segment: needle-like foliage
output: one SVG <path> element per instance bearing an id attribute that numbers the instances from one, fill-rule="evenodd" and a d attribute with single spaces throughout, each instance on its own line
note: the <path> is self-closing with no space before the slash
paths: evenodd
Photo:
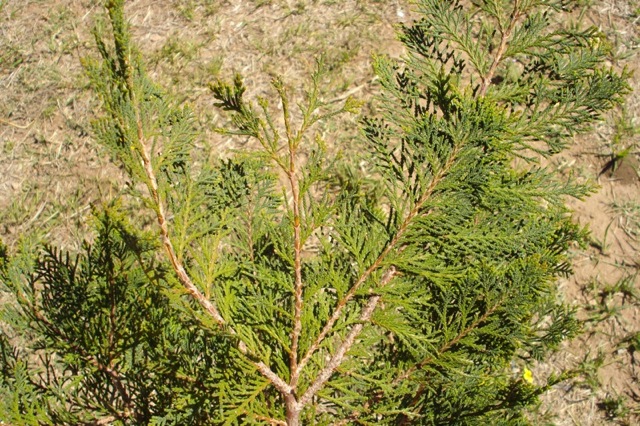
<path id="1" fill-rule="evenodd" d="M 353 162 L 339 163 L 313 127 L 339 114 L 357 112 L 359 104 L 350 98 L 338 108 L 322 102 L 322 62 L 301 102 L 295 106 L 285 80 L 273 79 L 273 99 L 246 100 L 243 79 L 210 84 L 217 106 L 229 114 L 231 125 L 222 133 L 253 138 L 261 148 L 223 161 L 204 161 L 196 155 L 194 116 L 149 79 L 125 23 L 122 0 L 106 1 L 111 29 L 98 24 L 95 33 L 100 59 L 85 64 L 104 111 L 94 125 L 96 138 L 124 166 L 139 197 L 156 218 L 154 231 L 142 231 L 136 219 L 127 219 L 118 203 L 96 212 L 96 235 L 81 254 L 69 254 L 46 246 L 36 259 L 0 250 L 0 277 L 13 302 L 4 305 L 0 384 L 3 394 L 0 418 L 12 424 L 270 424 L 277 425 L 416 424 L 526 424 L 525 409 L 566 374 L 545 379 L 532 376 L 526 361 L 543 358 L 579 328 L 570 309 L 558 301 L 553 282 L 570 271 L 567 249 L 586 236 L 571 220 L 564 199 L 588 195 L 589 188 L 553 174 L 544 162 L 623 98 L 628 89 L 624 77 L 603 66 L 606 44 L 598 30 L 571 25 L 566 1 L 536 0 L 416 1 L 420 21 L 399 29 L 407 53 L 401 61 L 376 56 L 373 63 L 381 85 L 373 115 L 362 119 L 360 170 Z"/>

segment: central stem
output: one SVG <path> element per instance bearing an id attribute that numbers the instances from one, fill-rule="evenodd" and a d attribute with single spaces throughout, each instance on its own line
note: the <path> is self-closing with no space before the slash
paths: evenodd
<path id="1" fill-rule="evenodd" d="M 286 413 L 286 422 L 287 426 L 300 426 L 300 421 L 301 407 L 292 391 L 285 395 Z"/>

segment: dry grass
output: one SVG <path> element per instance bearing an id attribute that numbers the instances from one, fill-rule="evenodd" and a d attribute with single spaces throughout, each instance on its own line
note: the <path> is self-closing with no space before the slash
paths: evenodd
<path id="1" fill-rule="evenodd" d="M 83 240 L 91 204 L 118 194 L 124 178 L 90 137 L 90 120 L 98 104 L 87 89 L 79 58 L 93 53 L 89 27 L 100 9 L 98 0 L 0 0 L 0 215 L 0 236 L 13 247 L 19 240 L 44 240 L 73 249 Z M 268 95 L 271 76 L 281 74 L 293 91 L 302 90 L 318 56 L 323 55 L 329 70 L 326 79 L 325 101 L 342 100 L 348 93 L 367 101 L 376 90 L 369 59 L 374 51 L 399 56 L 402 52 L 394 37 L 394 25 L 411 17 L 406 0 L 248 0 L 236 3 L 217 0 L 175 0 L 164 2 L 141 0 L 128 2 L 127 12 L 152 76 L 197 110 L 203 135 L 200 144 L 221 156 L 246 145 L 243 141 L 221 137 L 211 130 L 222 123 L 207 87 L 212 80 L 239 72 L 245 76 L 250 96 Z M 592 374 L 552 389 L 544 398 L 539 410 L 533 414 L 536 425 L 550 421 L 563 425 L 637 424 L 640 401 L 638 361 L 640 318 L 638 298 L 640 191 L 638 176 L 640 98 L 635 91 L 624 109 L 615 112 L 589 136 L 580 138 L 571 151 L 554 160 L 560 172 L 573 172 L 602 186 L 599 192 L 585 201 L 570 201 L 578 221 L 593 231 L 593 245 L 585 250 L 576 248 L 574 255 L 576 276 L 559 283 L 565 298 L 575 305 L 585 322 L 585 334 L 567 345 L 549 362 L 532 368 L 538 381 L 562 368 L 591 367 Z M 585 3 L 582 20 L 600 27 L 612 39 L 611 66 L 635 68 L 634 89 L 640 87 L 640 74 L 637 51 L 640 45 L 640 2 L 632 0 L 597 0 Z M 321 131 L 335 151 L 354 152 L 351 142 L 357 130 L 352 118 L 337 123 L 325 123 Z M 603 168 L 616 158 L 616 169 L 602 174 Z"/>

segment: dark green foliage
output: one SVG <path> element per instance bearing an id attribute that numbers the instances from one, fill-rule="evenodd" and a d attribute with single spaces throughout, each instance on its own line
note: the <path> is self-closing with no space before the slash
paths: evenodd
<path id="1" fill-rule="evenodd" d="M 602 34 L 559 23 L 565 1 L 478 1 L 467 7 L 455 2 L 421 0 L 417 6 L 424 19 L 401 30 L 400 37 L 408 50 L 404 62 L 375 57 L 375 69 L 382 85 L 375 116 L 363 118 L 363 162 L 371 167 L 367 176 L 331 158 L 325 143 L 311 126 L 338 114 L 357 111 L 358 103 L 350 99 L 335 110 L 321 102 L 322 63 L 297 109 L 292 107 L 286 82 L 273 79 L 274 98 L 248 102 L 242 78 L 210 85 L 218 106 L 230 114 L 234 128 L 222 132 L 256 138 L 262 149 L 219 162 L 204 162 L 196 156 L 193 116 L 149 80 L 128 35 L 120 1 L 107 2 L 113 33 L 95 30 L 101 61 L 85 61 L 91 80 L 103 100 L 104 115 L 95 122 L 96 137 L 126 167 L 132 181 L 146 187 L 139 195 L 156 217 L 160 242 L 135 228 L 116 207 L 97 213 L 97 237 L 77 256 L 46 247 L 34 263 L 25 256 L 3 261 L 2 280 L 16 302 L 5 310 L 8 333 L 3 335 L 2 388 L 8 396 L 0 415 L 17 424 L 76 424 L 106 418 L 123 424 L 457 424 L 526 424 L 526 408 L 536 404 L 537 396 L 568 375 L 534 380 L 512 371 L 545 356 L 579 329 L 570 309 L 557 301 L 553 281 L 571 271 L 566 251 L 586 234 L 570 220 L 564 201 L 567 196 L 584 197 L 590 188 L 554 175 L 537 161 L 563 149 L 571 138 L 620 101 L 627 89 L 625 77 L 603 67 Z M 271 115 L 279 105 L 282 117 Z"/>
<path id="2" fill-rule="evenodd" d="M 15 305 L 5 308 L 4 320 L 11 324 L 13 332 L 3 335 L 2 392 L 14 400 L 4 400 L 3 414 L 13 424 L 83 424 L 105 417 L 115 424 L 149 424 L 152 419 L 159 424 L 168 421 L 177 424 L 205 424 L 212 414 L 202 408 L 211 405 L 212 397 L 205 389 L 216 380 L 212 373 L 213 363 L 227 350 L 225 342 L 188 320 L 171 306 L 165 294 L 169 287 L 166 269 L 154 259 L 158 244 L 148 235 L 140 235 L 115 209 L 108 209 L 96 216 L 97 238 L 78 255 L 65 254 L 46 246 L 38 259 L 28 269 L 15 258 L 1 279 L 14 285 L 11 289 L 17 297 Z M 21 275 L 23 279 L 8 281 L 10 275 Z"/>

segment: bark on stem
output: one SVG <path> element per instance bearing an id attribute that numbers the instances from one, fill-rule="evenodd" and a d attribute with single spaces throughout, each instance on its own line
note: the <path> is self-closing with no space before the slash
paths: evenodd
<path id="1" fill-rule="evenodd" d="M 381 298 L 380 294 L 371 297 L 361 312 L 359 319 L 359 323 L 353 326 L 342 343 L 338 348 L 328 363 L 318 375 L 316 379 L 299 399 L 299 403 L 301 407 L 306 406 L 320 389 L 324 386 L 336 369 L 343 361 L 346 354 L 351 348 L 365 325 L 370 319 Z M 395 267 L 391 267 L 384 275 L 378 287 L 381 288 L 387 285 L 397 274 Z"/>
<path id="2" fill-rule="evenodd" d="M 120 419 L 127 419 L 135 416 L 135 411 L 132 399 L 125 385 L 122 377 L 112 364 L 108 365 L 103 364 L 94 356 L 88 353 L 81 347 L 69 340 L 66 335 L 53 324 L 34 306 L 30 304 L 34 317 L 41 322 L 52 332 L 61 339 L 65 341 L 73 351 L 83 357 L 87 362 L 100 371 L 104 373 L 110 378 L 113 385 L 125 405 L 123 413 L 114 413 L 114 415 Z"/>
<path id="3" fill-rule="evenodd" d="M 220 326 L 228 325 L 217 308 L 195 285 L 187 273 L 176 253 L 170 238 L 168 225 L 163 201 L 159 196 L 158 184 L 151 160 L 151 155 L 148 151 L 148 147 L 145 139 L 139 106 L 133 88 L 133 78 L 131 71 L 130 56 L 126 57 L 126 82 L 130 98 L 134 108 L 137 128 L 137 135 L 140 146 L 139 152 L 144 170 L 148 180 L 147 186 L 155 206 L 157 221 L 160 228 L 161 240 L 173 269 L 176 273 L 180 282 L 187 291 L 214 320 Z M 286 395 L 292 392 L 292 388 L 263 362 L 252 361 L 252 363 L 262 375 L 268 379 L 280 392 Z M 237 346 L 243 355 L 251 355 L 245 343 L 240 340 Z M 235 329 L 228 328 L 229 334 L 236 335 Z"/>
<path id="4" fill-rule="evenodd" d="M 514 0 L 513 10 L 511 15 L 509 24 L 506 30 L 501 31 L 501 37 L 500 44 L 488 71 L 486 75 L 483 77 L 479 92 L 478 91 L 479 96 L 484 96 L 499 65 L 507 48 L 507 45 L 516 24 L 521 15 L 521 11 L 519 9 L 519 0 Z"/>
<path id="5" fill-rule="evenodd" d="M 288 164 L 280 159 L 271 148 L 272 144 L 266 132 L 263 134 L 257 133 L 253 135 L 267 151 L 272 154 L 272 159 L 285 174 L 292 192 L 292 203 L 294 238 L 294 317 L 291 335 L 291 345 L 289 357 L 290 370 L 291 374 L 290 383 L 285 382 L 262 363 L 256 364 L 264 376 L 268 378 L 287 400 L 294 396 L 299 376 L 298 361 L 298 354 L 299 338 L 302 330 L 301 315 L 303 307 L 302 256 L 302 244 L 300 198 L 299 182 L 296 173 L 295 161 L 297 146 L 303 135 L 311 123 L 306 118 L 300 130 L 294 135 L 292 131 L 287 98 L 283 86 L 275 80 L 274 85 L 280 96 L 282 103 L 289 153 Z M 298 405 L 288 404 L 287 418 L 289 418 L 289 410 Z M 240 349 L 243 354 L 246 349 L 241 341 Z M 274 133 L 275 140 L 279 140 L 277 133 Z M 292 416 L 299 416 L 299 409 L 297 414 Z"/>
<path id="6" fill-rule="evenodd" d="M 504 303 L 505 299 L 501 299 L 490 309 L 486 311 L 483 315 L 478 318 L 470 325 L 457 335 L 455 338 L 448 342 L 439 349 L 435 355 L 426 358 L 407 370 L 395 379 L 392 383 L 393 385 L 397 385 L 408 378 L 416 371 L 431 363 L 436 357 L 441 355 L 455 345 L 485 321 Z"/>
<path id="7" fill-rule="evenodd" d="M 343 298 L 338 303 L 333 313 L 319 334 L 297 366 L 298 375 L 310 360 L 313 355 L 319 348 L 321 343 L 332 330 L 334 325 L 340 317 L 344 308 L 347 304 L 355 295 L 358 290 L 370 276 L 373 272 L 380 268 L 386 258 L 392 250 L 396 248 L 404 234 L 415 217 L 419 214 L 421 209 L 433 193 L 437 186 L 450 170 L 454 163 L 460 147 L 456 147 L 451 154 L 447 162 L 436 176 L 435 175 L 422 197 L 418 201 L 414 207 L 409 213 L 398 230 L 395 236 L 383 251 L 373 263 L 358 279 Z"/>
<path id="8" fill-rule="evenodd" d="M 294 291 L 294 318 L 293 327 L 291 335 L 290 368 L 291 374 L 290 385 L 295 389 L 297 385 L 299 376 L 298 363 L 298 351 L 299 339 L 302 329 L 302 323 L 301 318 L 303 306 L 303 299 L 302 295 L 303 291 L 301 254 L 302 248 L 300 201 L 299 187 L 295 173 L 295 150 L 290 146 L 290 169 L 288 175 L 293 197 L 294 233 L 294 272 L 295 276 Z"/>
<path id="9" fill-rule="evenodd" d="M 302 329 L 302 317 L 303 302 L 302 261 L 301 257 L 302 247 L 300 200 L 299 184 L 296 174 L 296 151 L 306 125 L 308 124 L 306 119 L 297 135 L 293 135 L 291 124 L 288 101 L 284 86 L 277 84 L 277 89 L 281 98 L 286 135 L 288 142 L 289 162 L 286 174 L 292 194 L 292 205 L 294 240 L 294 308 L 293 325 L 291 333 L 291 346 L 289 356 L 289 367 L 290 373 L 289 392 L 284 395 L 286 410 L 286 420 L 288 426 L 298 426 L 302 408 L 297 399 L 295 393 L 299 378 L 298 361 L 298 353 L 299 339 Z"/>

